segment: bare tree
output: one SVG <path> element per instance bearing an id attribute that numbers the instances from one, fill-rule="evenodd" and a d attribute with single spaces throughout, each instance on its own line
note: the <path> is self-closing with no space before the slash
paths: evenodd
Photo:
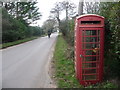
<path id="1" fill-rule="evenodd" d="M 75 4 L 68 1 L 62 1 L 64 2 L 59 2 L 55 4 L 55 7 L 51 10 L 51 14 L 52 12 L 55 16 L 58 22 L 58 26 L 60 29 L 60 23 L 61 25 L 60 20 L 60 18 L 59 17 L 61 12 L 64 11 L 66 12 L 66 23 L 67 27 L 66 25 L 67 29 L 68 30 L 69 30 L 68 27 L 69 29 L 68 22 L 68 18 L 75 14 L 76 13 L 75 10 L 76 7 Z"/>
<path id="2" fill-rule="evenodd" d="M 63 10 L 67 11 L 66 12 L 66 20 L 68 20 L 68 16 L 69 17 L 75 14 L 77 12 L 74 11 L 76 7 L 76 5 L 75 4 L 68 1 L 64 1 L 61 3 L 62 5 Z"/>
<path id="3" fill-rule="evenodd" d="M 75 4 L 68 1 L 65 1 L 61 2 L 61 4 L 64 11 L 65 9 L 66 15 L 66 22 L 65 20 L 66 24 L 66 30 L 68 33 L 70 29 L 69 26 L 68 22 L 70 21 L 68 21 L 69 17 L 70 17 L 76 14 L 76 12 L 74 11 L 76 7 L 76 5 Z"/>
<path id="4" fill-rule="evenodd" d="M 42 27 L 44 28 L 45 32 L 47 32 L 49 30 L 53 31 L 51 30 L 53 30 L 56 23 L 57 22 L 53 19 L 49 19 L 45 21 Z"/>
<path id="5" fill-rule="evenodd" d="M 100 2 L 84 2 L 84 9 L 87 14 L 98 14 L 99 12 Z"/>
<path id="6" fill-rule="evenodd" d="M 56 19 L 57 19 L 58 23 L 58 27 L 60 24 L 60 17 L 59 17 L 62 10 L 61 6 L 61 2 L 57 2 L 59 3 L 56 3 L 54 8 L 51 9 L 53 10 L 49 11 L 54 14 Z"/>

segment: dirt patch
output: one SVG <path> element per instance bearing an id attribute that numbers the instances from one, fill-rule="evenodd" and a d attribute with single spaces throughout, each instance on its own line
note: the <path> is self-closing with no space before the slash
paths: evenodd
<path id="1" fill-rule="evenodd" d="M 120 79 L 119 81 L 118 77 L 114 78 L 113 78 L 109 80 L 111 82 L 118 86 L 119 89 L 120 87 Z"/>
<path id="2" fill-rule="evenodd" d="M 50 77 L 52 80 L 51 85 L 52 83 L 52 88 L 57 88 L 57 80 L 55 78 L 55 67 L 54 60 L 51 60 L 50 66 L 49 69 L 49 73 Z"/>
<path id="3" fill-rule="evenodd" d="M 53 82 L 50 82 L 51 89 L 52 88 L 57 88 L 57 81 L 56 83 L 57 80 L 55 78 L 55 67 L 54 58 L 53 60 L 54 53 L 56 42 L 55 42 L 52 49 L 51 50 L 52 54 L 51 52 L 50 60 L 51 58 L 49 65 L 49 69 L 48 73 L 52 81 Z"/>

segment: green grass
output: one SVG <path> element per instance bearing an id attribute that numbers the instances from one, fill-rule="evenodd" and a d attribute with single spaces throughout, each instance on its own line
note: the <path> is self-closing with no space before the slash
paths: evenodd
<path id="1" fill-rule="evenodd" d="M 66 51 L 68 50 L 66 50 L 68 46 L 68 45 L 64 39 L 63 40 L 62 36 L 58 36 L 58 40 L 56 46 L 54 54 L 55 67 L 56 69 L 55 76 L 57 80 L 57 84 L 58 88 L 80 88 L 82 87 L 76 79 L 75 74 L 74 68 L 74 64 L 73 60 L 67 59 L 66 56 Z"/>
<path id="2" fill-rule="evenodd" d="M 69 47 L 67 43 L 63 38 L 61 35 L 57 37 L 59 38 L 58 39 L 57 41 L 55 50 L 54 54 L 54 58 L 55 74 L 55 79 L 57 80 L 57 84 L 58 88 L 117 88 L 118 86 L 113 83 L 109 81 L 105 81 L 101 83 L 99 83 L 85 87 L 81 86 L 75 76 L 74 63 L 72 59 L 68 59 L 67 57 L 68 55 L 66 54 L 70 54 L 68 52 L 68 50 L 67 48 Z"/>
<path id="3" fill-rule="evenodd" d="M 32 38 L 27 38 L 22 40 L 14 41 L 15 42 L 4 43 L 0 45 L 0 48 L 4 48 L 16 45 L 22 43 L 32 40 L 37 38 L 39 37 L 30 37 Z"/>
<path id="4" fill-rule="evenodd" d="M 109 81 L 105 81 L 101 83 L 99 83 L 85 87 L 86 88 L 117 88 L 119 87 L 115 84 Z"/>

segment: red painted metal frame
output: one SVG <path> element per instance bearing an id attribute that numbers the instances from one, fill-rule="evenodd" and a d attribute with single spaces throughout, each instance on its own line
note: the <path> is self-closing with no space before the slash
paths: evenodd
<path id="1" fill-rule="evenodd" d="M 103 78 L 103 67 L 104 51 L 104 17 L 96 15 L 83 15 L 85 16 L 81 16 L 76 19 L 75 24 L 75 66 L 76 76 L 80 83 L 81 84 L 85 86 L 87 85 L 94 84 L 98 82 L 101 82 Z M 95 35 L 83 36 L 83 31 L 84 30 L 85 30 L 84 32 L 85 34 L 85 31 L 90 30 L 96 30 L 97 34 L 98 34 L 98 31 L 100 35 L 99 38 L 100 40 L 100 42 L 84 42 L 83 41 L 82 39 L 84 38 L 85 39 L 85 37 L 98 37 L 98 36 L 98 35 Z M 98 55 L 85 55 L 85 52 L 88 50 L 94 50 L 92 49 L 87 49 L 83 48 L 83 43 L 84 45 L 90 43 L 93 44 L 97 43 L 95 44 L 100 44 L 99 50 L 99 54 Z M 89 24 L 91 25 L 87 24 L 88 25 L 81 24 L 81 21 L 99 21 L 102 23 L 98 24 L 91 24 L 93 25 Z M 96 80 L 83 80 L 83 77 L 85 77 L 85 75 L 96 75 L 95 78 L 96 76 Z M 86 64 L 90 63 L 88 64 L 92 63 L 96 63 L 97 66 L 95 67 L 84 68 L 81 66 L 83 66 L 83 63 L 88 63 Z M 93 57 L 95 56 L 96 59 L 100 59 L 97 61 L 82 61 L 84 57 L 85 60 L 85 56 L 86 57 L 90 56 L 88 57 Z M 88 71 L 92 69 L 93 70 L 97 69 L 96 70 L 96 73 L 91 73 L 87 74 L 83 73 L 82 69 L 83 70 L 84 69 L 84 73 L 86 69 L 87 71 L 88 69 Z M 98 38 L 97 39 L 97 41 L 98 41 Z M 81 57 L 79 56 L 82 55 Z M 87 40 L 85 40 L 84 40 L 85 41 Z"/>

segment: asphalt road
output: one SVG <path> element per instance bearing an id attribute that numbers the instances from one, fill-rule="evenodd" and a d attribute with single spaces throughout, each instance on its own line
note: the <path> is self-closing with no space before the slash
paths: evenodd
<path id="1" fill-rule="evenodd" d="M 49 65 L 52 57 L 55 44 L 56 39 L 58 34 L 57 33 L 53 33 L 55 34 L 52 34 L 50 39 L 47 37 L 42 37 L 38 39 L 27 42 L 22 44 L 7 48 L 2 50 L 2 88 L 49 88 L 54 87 L 53 82 L 50 77 L 48 73 L 49 71 Z"/>

